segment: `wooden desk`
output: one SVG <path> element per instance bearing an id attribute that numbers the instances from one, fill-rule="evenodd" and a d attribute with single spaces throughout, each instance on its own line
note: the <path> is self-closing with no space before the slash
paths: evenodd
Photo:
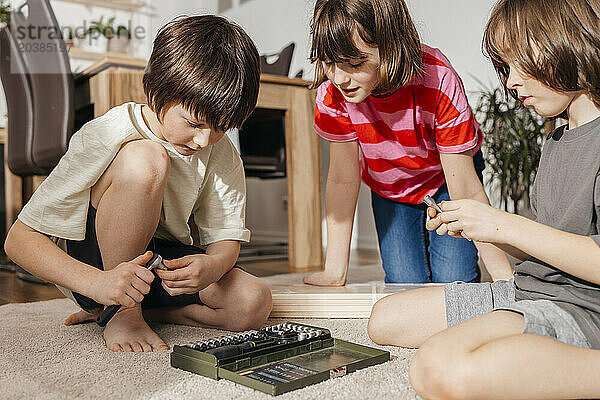
<path id="1" fill-rule="evenodd" d="M 306 87 L 310 84 L 306 80 L 262 74 L 257 107 L 285 111 L 287 184 L 288 198 L 288 241 L 290 270 L 296 272 L 323 266 L 321 224 L 322 217 L 321 168 L 319 139 L 313 129 L 314 98 L 312 92 Z M 143 71 L 139 60 L 133 60 L 130 66 L 124 64 L 124 60 L 112 60 L 108 56 L 86 69 L 82 74 L 89 74 L 90 102 L 94 104 L 94 116 L 98 117 L 113 107 L 129 101 L 145 103 L 146 101 L 142 86 Z"/>

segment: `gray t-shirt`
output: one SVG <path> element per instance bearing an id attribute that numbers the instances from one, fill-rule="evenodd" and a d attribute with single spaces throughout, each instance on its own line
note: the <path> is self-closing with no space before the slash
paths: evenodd
<path id="1" fill-rule="evenodd" d="M 564 126 L 557 129 L 549 135 L 544 145 L 538 171 L 532 191 L 531 204 L 537 222 L 574 234 L 588 236 L 600 246 L 600 223 L 597 218 L 600 211 L 600 117 L 586 124 L 571 130 Z M 554 302 L 573 316 L 593 348 L 600 349 L 600 286 L 571 275 L 533 257 L 515 266 L 515 300 L 533 300 L 546 299 Z"/>

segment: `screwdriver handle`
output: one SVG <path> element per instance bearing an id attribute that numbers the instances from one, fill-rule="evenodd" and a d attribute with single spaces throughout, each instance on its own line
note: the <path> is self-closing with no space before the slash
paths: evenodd
<path id="1" fill-rule="evenodd" d="M 116 313 L 121 309 L 121 305 L 119 304 L 106 307 L 101 314 L 97 319 L 96 322 L 100 327 L 104 327 Z M 166 269 L 162 264 L 162 259 L 160 255 L 154 253 L 151 259 L 146 263 L 143 266 L 151 270 L 155 268 Z"/>

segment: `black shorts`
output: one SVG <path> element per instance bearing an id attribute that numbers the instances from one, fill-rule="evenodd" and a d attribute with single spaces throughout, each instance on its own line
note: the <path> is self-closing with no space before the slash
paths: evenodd
<path id="1" fill-rule="evenodd" d="M 86 233 L 84 241 L 77 241 L 67 240 L 67 253 L 73 258 L 102 270 L 104 270 L 95 228 L 96 210 L 90 203 L 88 210 L 86 225 Z M 150 291 L 144 298 L 141 304 L 143 308 L 170 307 L 178 307 L 193 304 L 202 304 L 197 293 L 170 296 L 161 285 L 161 281 L 157 276 L 152 283 Z M 167 260 L 179 258 L 187 255 L 200 254 L 205 254 L 204 250 L 194 246 L 164 240 L 152 237 L 147 249 Z M 104 306 L 90 298 L 72 291 L 73 296 L 82 309 L 91 313 L 101 310 Z"/>

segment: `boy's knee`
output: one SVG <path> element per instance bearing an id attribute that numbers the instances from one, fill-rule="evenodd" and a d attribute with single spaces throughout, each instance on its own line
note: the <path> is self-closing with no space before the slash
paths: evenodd
<path id="1" fill-rule="evenodd" d="M 394 296 L 387 296 L 381 299 L 373 306 L 368 324 L 368 334 L 372 341 L 381 345 L 406 345 L 407 334 L 410 330 L 410 318 L 404 302 L 399 294 Z"/>
<path id="2" fill-rule="evenodd" d="M 119 151 L 114 180 L 130 185 L 142 185 L 146 187 L 156 188 L 161 186 L 165 183 L 168 176 L 170 165 L 170 161 L 167 151 L 161 144 L 147 140 L 139 140 L 128 143 Z"/>
<path id="3" fill-rule="evenodd" d="M 368 323 L 368 334 L 372 341 L 378 344 L 385 345 L 389 344 L 389 319 L 390 313 L 388 301 L 387 302 L 385 297 L 376 303 L 372 308 L 370 317 Z"/>
<path id="4" fill-rule="evenodd" d="M 251 284 L 245 286 L 243 290 L 239 293 L 237 301 L 237 316 L 236 321 L 233 321 L 233 330 L 240 331 L 252 329 L 259 329 L 265 324 L 272 309 L 272 299 L 270 290 L 267 285 L 257 279 Z"/>
<path id="5" fill-rule="evenodd" d="M 477 379 L 476 374 L 472 374 L 469 361 L 459 354 L 452 350 L 450 343 L 432 338 L 422 346 L 411 361 L 409 368 L 409 379 L 412 386 L 419 395 L 425 398 L 469 399 L 469 388 Z"/>

